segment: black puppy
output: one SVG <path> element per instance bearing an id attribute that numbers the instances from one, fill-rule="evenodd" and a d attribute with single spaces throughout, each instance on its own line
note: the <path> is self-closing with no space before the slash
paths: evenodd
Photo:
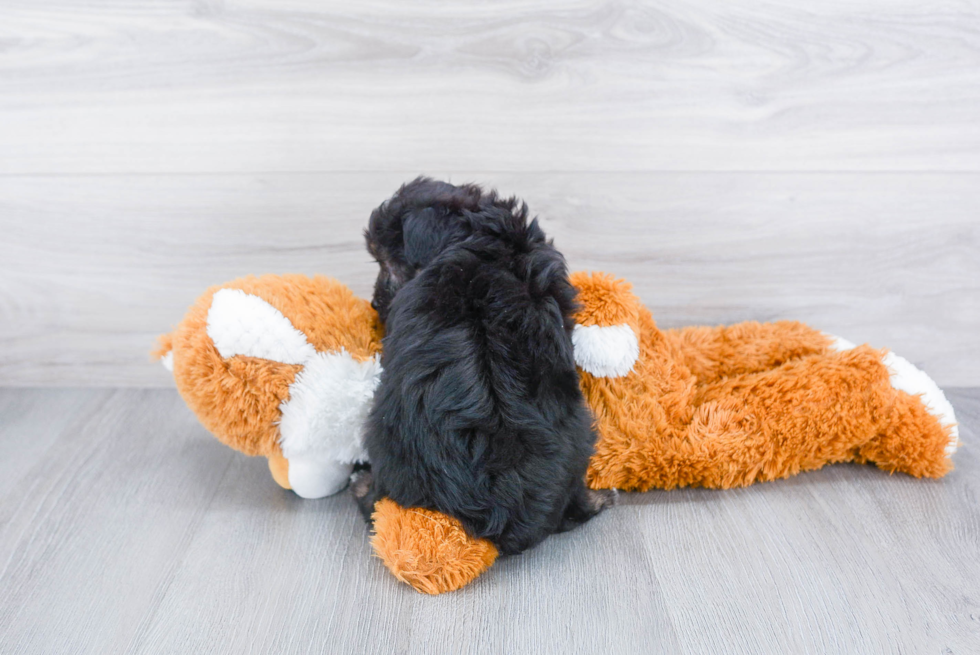
<path id="1" fill-rule="evenodd" d="M 352 489 L 367 519 L 377 499 L 387 496 L 404 507 L 426 507 L 456 517 L 472 535 L 490 539 L 503 554 L 516 554 L 536 544 L 551 533 L 570 529 L 594 516 L 613 498 L 609 492 L 590 491 L 585 485 L 585 472 L 596 438 L 580 389 L 571 343 L 575 291 L 568 280 L 564 259 L 545 237 L 536 220 L 527 223 L 527 206 L 471 185 L 457 187 L 422 177 L 408 184 L 372 213 L 366 235 L 368 249 L 381 266 L 372 303 L 385 324 L 381 382 L 365 430 L 372 470 L 355 481 Z"/>

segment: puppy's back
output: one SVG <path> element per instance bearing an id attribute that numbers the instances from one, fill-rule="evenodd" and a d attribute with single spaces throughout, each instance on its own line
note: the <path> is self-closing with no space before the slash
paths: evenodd
<path id="1" fill-rule="evenodd" d="M 558 529 L 570 500 L 584 487 L 584 473 L 596 438 L 578 384 L 570 337 L 575 297 L 561 256 L 545 239 L 535 221 L 529 224 L 519 215 L 516 220 L 495 221 L 463 242 L 447 249 L 400 290 L 391 305 L 384 344 L 382 380 L 369 421 L 367 439 L 377 491 L 405 506 L 422 506 L 457 516 L 475 536 L 491 538 L 505 554 L 523 551 Z"/>

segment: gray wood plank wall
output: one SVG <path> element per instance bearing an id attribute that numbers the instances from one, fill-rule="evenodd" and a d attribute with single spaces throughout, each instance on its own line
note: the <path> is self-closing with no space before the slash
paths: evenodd
<path id="1" fill-rule="evenodd" d="M 980 3 L 866 0 L 819 3 L 698 0 L 647 2 L 327 2 L 323 0 L 0 2 L 0 385 L 167 385 L 168 377 L 145 356 L 156 334 L 168 330 L 205 286 L 248 273 L 300 271 L 333 275 L 368 295 L 373 272 L 359 235 L 370 209 L 416 173 L 486 183 L 525 197 L 575 268 L 605 269 L 629 278 L 663 325 L 797 318 L 854 340 L 890 347 L 924 367 L 943 385 L 980 385 Z"/>

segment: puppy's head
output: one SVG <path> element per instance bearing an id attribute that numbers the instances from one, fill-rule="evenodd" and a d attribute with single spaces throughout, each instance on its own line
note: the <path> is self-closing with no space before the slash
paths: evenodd
<path id="1" fill-rule="evenodd" d="M 493 208 L 511 211 L 517 202 L 512 199 L 499 199 L 494 191 L 486 193 L 477 185 L 457 186 L 423 177 L 419 177 L 401 188 L 389 199 L 372 212 L 365 234 L 368 250 L 381 267 L 376 281 L 372 303 L 382 322 L 386 321 L 389 307 L 396 292 L 447 247 L 468 237 L 473 232 L 473 218 L 485 210 Z"/>

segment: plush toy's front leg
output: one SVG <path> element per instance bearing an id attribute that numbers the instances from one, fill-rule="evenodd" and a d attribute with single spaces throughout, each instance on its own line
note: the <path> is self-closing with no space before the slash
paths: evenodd
<path id="1" fill-rule="evenodd" d="M 274 480 L 281 488 L 293 490 L 300 497 L 308 499 L 318 499 L 337 493 L 347 487 L 354 465 L 326 458 L 303 458 L 295 457 L 289 460 L 279 455 L 273 455 L 268 458 L 270 471 Z"/>
<path id="2" fill-rule="evenodd" d="M 499 555 L 496 547 L 490 541 L 469 536 L 457 520 L 439 512 L 418 508 L 403 508 L 390 499 L 384 498 L 376 503 L 372 518 L 373 528 L 372 545 L 376 554 L 395 577 L 423 593 L 436 594 L 459 589 L 475 579 L 491 566 Z"/>
<path id="3" fill-rule="evenodd" d="M 729 376 L 760 372 L 772 369 L 787 362 L 811 355 L 832 352 L 833 338 L 800 322 L 790 321 L 780 321 L 773 323 L 746 322 L 729 326 L 711 327 L 691 327 L 664 331 L 664 335 L 674 359 L 686 365 L 700 384 L 707 384 Z"/>

